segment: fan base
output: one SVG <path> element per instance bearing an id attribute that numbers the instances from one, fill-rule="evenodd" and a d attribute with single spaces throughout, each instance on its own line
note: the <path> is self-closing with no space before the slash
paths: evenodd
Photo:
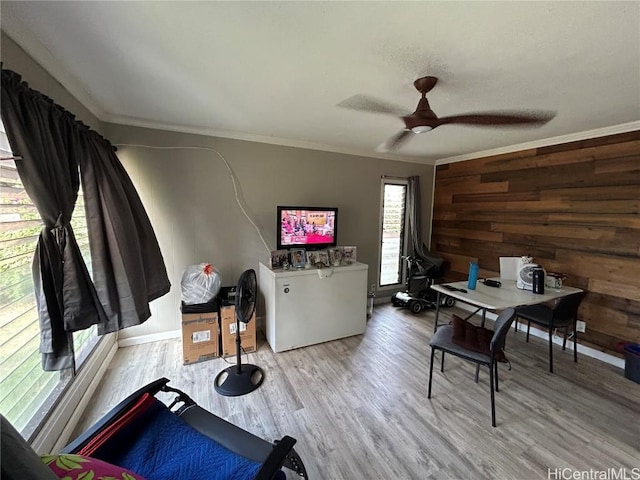
<path id="1" fill-rule="evenodd" d="M 426 76 L 418 79 L 414 81 L 414 86 L 420 93 L 425 94 L 431 90 L 436 85 L 437 81 L 437 77 L 430 76 Z"/>
<path id="2" fill-rule="evenodd" d="M 226 396 L 239 396 L 247 394 L 255 390 L 260 387 L 264 379 L 264 372 L 260 367 L 250 364 L 242 364 L 240 373 L 237 365 L 228 367 L 220 372 L 215 378 L 214 387 L 219 394 Z M 226 374 L 226 378 L 222 377 Z"/>

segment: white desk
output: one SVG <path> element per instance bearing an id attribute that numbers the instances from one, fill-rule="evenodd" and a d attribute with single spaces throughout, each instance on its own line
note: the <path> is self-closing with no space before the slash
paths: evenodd
<path id="1" fill-rule="evenodd" d="M 443 284 L 431 285 L 432 289 L 438 292 L 438 300 L 436 304 L 436 314 L 434 330 L 438 327 L 439 307 L 441 293 L 478 308 L 474 314 L 481 310 L 483 317 L 482 322 L 484 323 L 486 310 L 498 311 L 513 307 L 543 303 L 576 293 L 581 292 L 581 289 L 565 286 L 560 289 L 552 289 L 545 286 L 545 294 L 538 294 L 528 290 L 522 290 L 517 288 L 515 280 L 506 280 L 499 278 L 493 278 L 503 284 L 500 288 L 486 286 L 478 280 L 475 291 L 467 288 L 467 280 Z M 468 292 L 452 291 L 447 289 L 442 285 L 449 285 L 453 287 L 464 289 Z"/>

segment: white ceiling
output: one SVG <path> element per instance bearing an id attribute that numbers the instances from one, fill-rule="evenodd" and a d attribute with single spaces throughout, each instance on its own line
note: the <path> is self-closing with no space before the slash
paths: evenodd
<path id="1" fill-rule="evenodd" d="M 427 163 L 449 158 L 469 158 L 478 152 L 513 150 L 515 146 L 546 144 L 552 138 L 568 139 L 640 128 L 640 2 L 403 2 L 399 1 L 377 2 L 19 2 L 1 1 L 2 28 L 103 121 L 146 126 Z M 428 96 L 433 110 L 440 116 L 480 111 L 541 109 L 557 111 L 557 117 L 542 127 L 530 129 L 479 128 L 447 125 L 414 137 L 393 154 L 375 153 L 376 147 L 404 126 L 398 117 L 347 110 L 336 105 L 357 94 L 369 95 L 413 111 L 420 97 L 411 82 L 427 74 L 440 79 Z"/>

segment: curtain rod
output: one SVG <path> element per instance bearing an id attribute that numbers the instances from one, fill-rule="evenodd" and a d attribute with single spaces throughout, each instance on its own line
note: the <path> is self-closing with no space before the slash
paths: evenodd
<path id="1" fill-rule="evenodd" d="M 409 177 L 390 176 L 386 175 L 382 175 L 381 178 L 394 179 L 404 180 L 408 180 Z"/>
<path id="2" fill-rule="evenodd" d="M 8 157 L 0 157 L 0 161 L 22 160 L 23 159 L 22 156 L 16 155 Z"/>

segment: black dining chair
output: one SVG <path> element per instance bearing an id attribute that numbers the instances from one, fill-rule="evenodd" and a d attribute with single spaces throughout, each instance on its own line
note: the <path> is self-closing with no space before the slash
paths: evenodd
<path id="1" fill-rule="evenodd" d="M 436 349 L 442 351 L 442 363 L 446 353 L 448 353 L 474 363 L 479 366 L 483 365 L 489 367 L 492 427 L 496 427 L 495 404 L 495 392 L 499 391 L 498 374 L 498 365 L 505 343 L 505 339 L 511 324 L 517 315 L 512 307 L 501 312 L 494 323 L 494 330 L 489 343 L 488 353 L 481 352 L 467 347 L 454 342 L 454 325 L 441 325 L 433 335 L 430 342 L 431 353 L 428 394 L 428 398 L 431 399 L 433 366 Z"/>
<path id="2" fill-rule="evenodd" d="M 573 328 L 573 338 L 574 362 L 577 362 L 577 314 L 579 306 L 585 295 L 585 291 L 560 298 L 555 307 L 545 305 L 534 305 L 519 307 L 516 308 L 517 317 L 527 322 L 527 330 L 526 341 L 529 342 L 529 336 L 531 323 L 544 327 L 548 329 L 549 353 L 549 371 L 553 374 L 553 331 L 559 328 L 564 329 L 564 333 L 562 350 L 566 350 L 566 342 L 570 326 Z"/>

